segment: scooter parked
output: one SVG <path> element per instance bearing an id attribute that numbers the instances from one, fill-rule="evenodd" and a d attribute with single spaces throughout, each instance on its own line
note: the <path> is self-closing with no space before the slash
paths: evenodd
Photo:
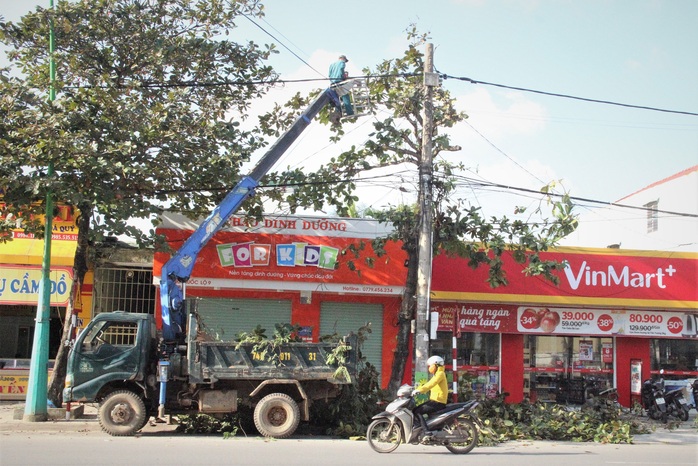
<path id="1" fill-rule="evenodd" d="M 697 410 L 698 412 L 698 379 L 697 377 L 691 385 L 692 392 L 693 398 L 693 408 Z"/>
<path id="2" fill-rule="evenodd" d="M 666 403 L 667 413 L 683 421 L 688 421 L 689 415 L 688 406 L 684 398 L 683 389 L 679 388 L 665 393 L 664 396 Z"/>
<path id="3" fill-rule="evenodd" d="M 413 387 L 409 385 L 402 385 L 397 392 L 398 398 L 388 404 L 384 411 L 373 417 L 373 421 L 368 427 L 366 437 L 371 448 L 380 453 L 388 453 L 393 451 L 402 443 L 444 446 L 453 453 L 460 454 L 465 454 L 471 451 L 478 443 L 478 427 L 482 428 L 481 422 L 472 410 L 478 405 L 477 401 L 449 404 L 443 409 L 429 414 L 424 424 L 414 417 L 413 411 L 416 406 L 413 396 Z"/>
<path id="4" fill-rule="evenodd" d="M 643 408 L 646 410 L 649 417 L 656 420 L 661 420 L 662 422 L 666 422 L 668 416 L 665 397 L 664 399 L 664 381 L 661 379 L 654 381 L 650 379 L 644 381 L 641 390 L 641 399 Z"/>

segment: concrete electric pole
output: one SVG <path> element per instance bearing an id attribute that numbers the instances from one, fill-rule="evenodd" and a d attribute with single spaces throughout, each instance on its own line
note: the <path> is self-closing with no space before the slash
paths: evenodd
<path id="1" fill-rule="evenodd" d="M 429 336 L 430 288 L 432 264 L 432 244 L 433 222 L 432 193 L 433 175 L 432 152 L 432 138 L 434 130 L 433 119 L 433 88 L 439 85 L 438 74 L 433 72 L 433 44 L 427 42 L 426 47 L 424 65 L 424 75 L 425 97 L 423 108 L 423 125 L 421 161 L 419 169 L 420 183 L 419 197 L 420 213 L 420 224 L 418 256 L 417 304 L 416 315 L 415 342 L 415 369 L 416 379 L 421 374 L 426 375 L 427 371 L 426 361 L 429 356 Z"/>

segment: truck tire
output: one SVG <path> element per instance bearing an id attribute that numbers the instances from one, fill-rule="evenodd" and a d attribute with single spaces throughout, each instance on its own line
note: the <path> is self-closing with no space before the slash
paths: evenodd
<path id="1" fill-rule="evenodd" d="M 298 405 L 290 396 L 280 393 L 272 393 L 261 399 L 254 409 L 254 422 L 259 433 L 265 436 L 279 439 L 288 437 L 294 433 L 300 421 L 300 411 Z"/>
<path id="2" fill-rule="evenodd" d="M 98 412 L 99 422 L 102 430 L 113 436 L 129 436 L 133 435 L 142 428 L 145 424 L 146 409 L 142 399 L 133 392 L 125 390 L 111 392 L 101 403 Z"/>

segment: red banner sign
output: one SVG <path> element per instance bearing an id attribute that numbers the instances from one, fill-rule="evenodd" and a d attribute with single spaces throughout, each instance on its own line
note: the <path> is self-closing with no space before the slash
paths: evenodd
<path id="1" fill-rule="evenodd" d="M 566 263 L 564 270 L 558 271 L 559 285 L 555 285 L 540 277 L 527 277 L 522 272 L 523 266 L 514 262 L 508 255 L 504 259 L 504 269 L 510 284 L 492 289 L 487 282 L 488 272 L 485 266 L 474 270 L 468 266 L 467 260 L 440 255 L 435 258 L 432 270 L 432 297 L 437 300 L 524 303 L 545 303 L 663 309 L 698 309 L 698 255 L 693 253 L 676 253 L 625 251 L 623 255 L 602 250 L 562 249 L 541 254 L 542 259 Z"/>
<path id="2" fill-rule="evenodd" d="M 622 335 L 642 337 L 698 338 L 698 331 L 695 324 L 698 320 L 698 315 L 664 311 L 556 308 L 526 306 L 442 303 L 434 302 L 431 307 L 432 312 L 439 312 L 439 321 L 438 330 L 444 331 L 496 333 L 518 333 L 525 334 L 593 336 Z"/>

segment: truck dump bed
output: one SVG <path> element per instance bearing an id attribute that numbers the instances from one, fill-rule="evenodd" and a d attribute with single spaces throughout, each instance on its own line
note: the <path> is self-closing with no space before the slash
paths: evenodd
<path id="1" fill-rule="evenodd" d="M 338 384 L 349 383 L 348 379 L 337 372 L 339 364 L 328 364 L 328 359 L 339 344 L 333 343 L 291 343 L 280 346 L 274 350 L 256 349 L 254 344 L 245 344 L 239 345 L 235 342 L 210 341 L 198 331 L 196 312 L 189 315 L 188 331 L 187 368 L 191 383 L 208 383 L 220 380 L 241 379 L 259 380 L 266 379 L 323 380 Z M 349 374 L 354 374 L 356 365 L 356 337 L 345 337 L 345 343 L 351 348 L 345 353 L 347 361 L 343 364 Z"/>

